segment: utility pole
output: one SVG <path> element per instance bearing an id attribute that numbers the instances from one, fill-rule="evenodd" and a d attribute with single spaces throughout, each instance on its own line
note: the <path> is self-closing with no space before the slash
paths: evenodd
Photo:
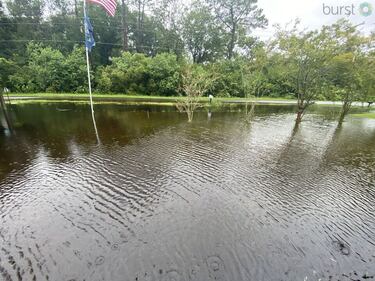
<path id="1" fill-rule="evenodd" d="M 123 51 L 128 51 L 128 33 L 127 16 L 127 8 L 125 4 L 125 0 L 122 0 L 122 18 L 121 16 L 122 21 L 123 37 Z"/>

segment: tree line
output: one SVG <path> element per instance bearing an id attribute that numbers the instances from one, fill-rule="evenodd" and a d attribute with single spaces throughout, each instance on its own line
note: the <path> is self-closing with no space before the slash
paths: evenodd
<path id="1" fill-rule="evenodd" d="M 267 27 L 267 19 L 255 0 L 197 0 L 188 5 L 179 0 L 137 0 L 125 1 L 121 0 L 115 17 L 108 17 L 100 7 L 89 5 L 89 12 L 94 29 L 97 44 L 90 57 L 93 68 L 94 90 L 104 93 L 125 93 L 172 96 L 180 94 L 187 68 L 206 72 L 205 77 L 214 77 L 205 94 L 230 97 L 292 97 L 298 99 L 298 119 L 301 119 L 307 107 L 317 99 L 342 100 L 345 105 L 342 111 L 347 112 L 354 100 L 369 101 L 374 100 L 375 32 L 366 36 L 359 31 L 360 27 L 343 20 L 317 30 L 304 30 L 298 21 L 284 27 L 278 26 L 270 40 L 263 41 L 253 35 L 253 29 Z M 87 87 L 83 43 L 82 0 L 0 0 L 0 83 L 15 92 L 85 92 Z"/>

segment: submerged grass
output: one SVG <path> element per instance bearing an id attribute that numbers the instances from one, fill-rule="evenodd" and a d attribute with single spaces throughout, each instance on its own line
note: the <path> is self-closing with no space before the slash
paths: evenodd
<path id="1" fill-rule="evenodd" d="M 362 118 L 375 119 L 375 112 L 368 112 L 366 113 L 361 113 L 351 114 L 352 117 Z"/>
<path id="2" fill-rule="evenodd" d="M 138 95 L 116 94 L 95 93 L 93 96 L 94 98 L 107 99 L 120 99 L 125 101 L 130 100 L 156 100 L 172 102 L 185 98 L 180 96 L 172 96 Z M 65 99 L 84 99 L 88 97 L 87 93 L 84 94 L 80 93 L 31 93 L 12 93 L 8 96 L 17 98 L 38 99 L 54 99 L 58 100 Z M 213 101 L 239 101 L 243 102 L 248 101 L 250 102 L 255 100 L 270 101 L 293 101 L 292 99 L 284 98 L 279 98 L 263 97 L 255 99 L 249 99 L 238 97 L 216 97 Z M 208 97 L 202 97 L 199 99 L 203 102 L 209 102 Z"/>
<path id="3" fill-rule="evenodd" d="M 47 104 L 51 103 L 56 104 L 61 103 L 66 104 L 64 103 L 81 104 L 89 104 L 89 100 L 75 100 L 63 99 L 59 100 L 47 99 L 36 99 L 28 100 L 30 99 L 26 99 L 22 100 L 12 100 L 11 103 L 14 104 L 20 105 L 25 104 L 35 103 L 39 104 Z M 132 101 L 128 101 L 124 102 L 120 101 L 94 101 L 95 106 L 96 105 L 105 104 L 132 105 L 145 105 L 166 106 L 175 106 L 175 104 L 171 102 L 152 102 Z"/>

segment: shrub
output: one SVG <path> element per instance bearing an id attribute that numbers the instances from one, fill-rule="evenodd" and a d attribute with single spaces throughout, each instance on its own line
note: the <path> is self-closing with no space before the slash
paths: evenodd
<path id="1" fill-rule="evenodd" d="M 96 80 L 98 89 L 101 91 L 121 93 L 127 93 L 134 92 L 147 95 L 153 94 L 164 95 L 175 95 L 179 84 L 180 74 L 180 66 L 175 55 L 169 54 L 168 53 L 160 54 L 154 57 L 147 57 L 143 54 L 131 54 L 125 51 L 121 56 L 113 59 L 112 65 L 100 68 L 98 72 Z"/>

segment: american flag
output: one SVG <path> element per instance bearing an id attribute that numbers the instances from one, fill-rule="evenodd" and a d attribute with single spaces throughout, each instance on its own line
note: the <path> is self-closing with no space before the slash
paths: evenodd
<path id="1" fill-rule="evenodd" d="M 91 2 L 99 5 L 103 7 L 110 16 L 114 16 L 116 10 L 117 4 L 116 0 L 88 0 L 86 1 Z"/>

